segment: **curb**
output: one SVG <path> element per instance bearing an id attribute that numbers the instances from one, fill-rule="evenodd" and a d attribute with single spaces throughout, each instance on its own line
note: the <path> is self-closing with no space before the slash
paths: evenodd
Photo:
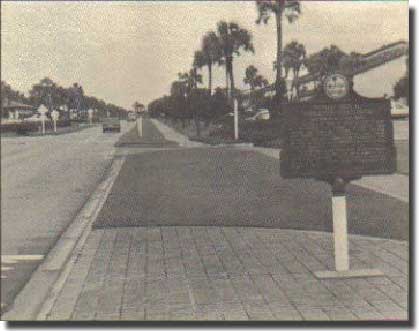
<path id="1" fill-rule="evenodd" d="M 125 160 L 125 156 L 119 158 L 115 158 L 100 184 L 89 198 L 73 221 L 67 228 L 47 255 L 45 260 L 40 264 L 22 290 L 16 297 L 11 309 L 2 315 L 2 320 L 11 321 L 45 320 L 50 311 L 68 276 L 91 230 L 91 225 L 98 215 L 120 171 Z"/>
<path id="2" fill-rule="evenodd" d="M 242 148 L 253 148 L 254 146 L 254 144 L 252 143 L 222 143 L 218 144 L 209 144 L 210 146 L 214 148 L 223 147 Z"/>

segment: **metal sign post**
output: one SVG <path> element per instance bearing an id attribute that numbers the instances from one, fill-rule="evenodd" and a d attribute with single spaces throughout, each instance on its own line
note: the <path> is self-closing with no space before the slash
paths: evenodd
<path id="1" fill-rule="evenodd" d="M 349 261 L 347 231 L 347 219 L 346 206 L 345 183 L 341 178 L 337 178 L 332 185 L 332 212 L 334 241 L 335 253 L 335 267 L 337 271 L 345 271 L 349 270 Z"/>
<path id="2" fill-rule="evenodd" d="M 144 136 L 143 135 L 143 122 L 142 115 L 139 115 L 137 118 L 137 135 L 140 137 Z"/>
<path id="3" fill-rule="evenodd" d="M 331 184 L 332 188 L 332 200 L 333 234 L 334 243 L 335 271 L 318 271 L 314 273 L 317 278 L 338 278 L 363 277 L 384 276 L 383 272 L 377 269 L 356 269 L 350 270 L 349 250 L 347 226 L 346 197 L 345 189 L 346 181 L 339 177 Z"/>
<path id="4" fill-rule="evenodd" d="M 38 111 L 40 114 L 40 118 L 42 122 L 42 134 L 45 135 L 45 126 L 46 114 L 48 111 L 48 109 L 42 104 L 41 104 L 38 109 Z"/>
<path id="5" fill-rule="evenodd" d="M 238 122 L 239 120 L 238 115 L 239 117 L 238 110 L 238 101 L 235 97 L 234 99 L 234 140 L 238 140 L 239 138 L 239 127 Z"/>
<path id="6" fill-rule="evenodd" d="M 42 126 L 42 134 L 45 135 L 45 124 L 46 116 L 43 114 L 41 114 Z"/>
<path id="7" fill-rule="evenodd" d="M 93 111 L 94 113 L 93 109 L 89 109 L 88 112 L 89 122 L 90 126 L 92 125 Z"/>
<path id="8" fill-rule="evenodd" d="M 51 116 L 53 121 L 54 127 L 54 133 L 58 132 L 57 131 L 56 122 L 59 118 L 59 112 L 55 110 L 51 112 Z"/>

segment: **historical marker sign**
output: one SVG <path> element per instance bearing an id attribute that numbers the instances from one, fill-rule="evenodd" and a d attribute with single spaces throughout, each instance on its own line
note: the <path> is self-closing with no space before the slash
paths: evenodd
<path id="1" fill-rule="evenodd" d="M 393 129 L 390 111 L 390 101 L 385 99 L 375 99 L 365 98 L 353 93 L 348 96 L 344 95 L 346 87 L 340 76 L 331 83 L 325 82 L 324 95 L 316 98 L 311 102 L 289 104 L 284 111 L 284 146 L 281 152 L 281 176 L 285 178 L 308 177 L 326 180 L 341 178 L 348 180 L 358 178 L 364 175 L 393 173 L 396 169 L 396 154 L 393 137 Z M 334 96 L 341 96 L 340 100 Z"/>

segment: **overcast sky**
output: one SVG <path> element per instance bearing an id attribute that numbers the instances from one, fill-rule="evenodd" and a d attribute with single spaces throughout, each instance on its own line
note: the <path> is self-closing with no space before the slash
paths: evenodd
<path id="1" fill-rule="evenodd" d="M 252 33 L 256 52 L 254 55 L 244 55 L 234 60 L 234 74 L 238 87 L 244 88 L 243 79 L 245 67 L 253 63 L 271 82 L 274 78 L 272 65 L 276 52 L 276 36 L 274 19 L 267 25 L 255 25 L 257 15 L 254 1 L 208 2 L 193 1 L 182 2 L 7 2 L 1 2 L 1 78 L 20 91 L 27 93 L 33 83 L 47 76 L 66 88 L 76 81 L 83 86 L 85 93 L 125 107 L 130 107 L 136 100 L 146 103 L 169 92 L 171 82 L 177 78 L 177 73 L 190 69 L 194 51 L 199 48 L 202 35 L 209 30 L 215 30 L 218 20 L 235 21 Z M 284 25 L 284 43 L 297 40 L 305 45 L 308 53 L 316 52 L 331 44 L 335 44 L 345 51 L 368 52 L 388 43 L 400 40 L 408 40 L 408 1 L 380 2 L 331 2 L 303 1 L 302 14 L 296 23 Z M 369 80 L 360 79 L 369 93 L 378 94 L 389 93 L 396 77 L 403 76 L 405 69 L 404 60 L 397 60 L 382 70 L 377 69 L 368 77 L 373 77 L 373 89 Z M 224 85 L 224 69 L 215 67 L 214 85 Z M 204 82 L 207 83 L 207 72 L 204 68 Z M 392 76 L 389 80 L 383 78 Z"/>

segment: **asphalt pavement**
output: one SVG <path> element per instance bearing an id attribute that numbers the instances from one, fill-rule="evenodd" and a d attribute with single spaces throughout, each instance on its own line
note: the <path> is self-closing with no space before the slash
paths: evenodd
<path id="1" fill-rule="evenodd" d="M 1 283 L 1 297 L 2 309 L 7 308 L 37 266 L 43 259 L 60 235 L 72 221 L 109 167 L 113 158 L 114 144 L 122 134 L 103 134 L 101 127 L 97 126 L 73 133 L 64 135 L 37 137 L 1 137 L 1 190 L 2 194 L 1 205 L 2 216 L 1 247 L 2 260 Z M 127 132 L 127 122 L 122 122 L 122 133 Z"/>

